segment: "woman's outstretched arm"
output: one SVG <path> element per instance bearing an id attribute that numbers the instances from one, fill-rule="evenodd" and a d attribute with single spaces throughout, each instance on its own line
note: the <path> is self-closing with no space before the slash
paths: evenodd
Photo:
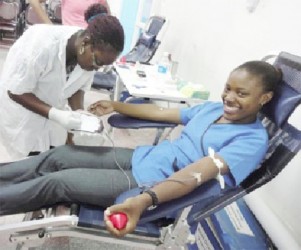
<path id="1" fill-rule="evenodd" d="M 219 169 L 210 157 L 205 157 L 200 160 L 187 166 L 187 167 L 175 173 L 167 179 L 151 188 L 157 197 L 159 204 L 170 201 L 188 194 L 200 185 L 212 179 L 216 178 L 219 173 Z M 118 237 L 124 236 L 126 234 L 131 232 L 135 229 L 141 215 L 145 209 L 152 205 L 152 197 L 147 193 L 143 193 L 135 197 L 128 198 L 124 203 L 112 206 L 107 209 L 105 213 L 105 219 L 108 231 L 109 231 L 114 235 Z M 126 214 L 128 218 L 128 222 L 125 228 L 121 230 L 114 228 L 108 217 L 109 215 L 118 212 L 122 212 Z M 215 154 L 215 158 L 219 160 L 223 165 L 221 169 L 221 174 L 226 174 L 229 170 L 223 159 Z"/>
<path id="2" fill-rule="evenodd" d="M 174 123 L 181 124 L 180 113 L 180 109 L 176 108 L 163 108 L 153 104 L 135 104 L 119 102 L 111 101 L 103 101 L 103 100 L 95 103 L 90 106 L 88 110 L 96 115 L 101 115 L 108 114 L 115 111 L 115 112 L 136 118 L 150 120 L 155 121 L 170 122 Z"/>

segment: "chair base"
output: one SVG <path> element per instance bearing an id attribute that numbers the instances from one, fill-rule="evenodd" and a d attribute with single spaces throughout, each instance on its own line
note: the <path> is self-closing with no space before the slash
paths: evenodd
<path id="1" fill-rule="evenodd" d="M 59 237 L 70 237 L 91 240 L 101 242 L 126 245 L 143 249 L 155 249 L 157 245 L 162 244 L 160 237 L 160 233 L 155 235 L 147 235 L 147 233 L 141 234 L 141 230 L 137 229 L 133 234 L 130 234 L 123 238 L 116 238 L 110 235 L 103 224 L 103 220 L 97 220 L 97 218 L 91 218 L 90 224 L 84 225 L 81 218 L 82 214 L 76 215 L 72 213 L 70 208 L 60 206 L 43 210 L 37 217 L 37 212 L 30 212 L 26 214 L 23 221 L 15 223 L 2 225 L 0 227 L 0 246 L 9 248 L 14 247 L 18 249 L 25 249 L 31 247 L 35 247 L 43 245 L 47 241 Z M 42 212 L 43 216 L 39 216 Z M 99 221 L 99 225 L 95 226 Z"/>

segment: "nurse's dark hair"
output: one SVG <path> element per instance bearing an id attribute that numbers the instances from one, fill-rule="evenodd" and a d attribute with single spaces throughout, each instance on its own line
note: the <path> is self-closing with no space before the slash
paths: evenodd
<path id="1" fill-rule="evenodd" d="M 262 61 L 249 61 L 239 66 L 234 70 L 238 70 L 243 69 L 245 70 L 252 75 L 260 77 L 263 87 L 263 91 L 267 92 L 271 91 L 274 92 L 276 91 L 278 86 L 282 80 L 282 74 L 281 70 L 276 68 L 272 65 L 266 62 Z"/>
<path id="2" fill-rule="evenodd" d="M 124 47 L 124 32 L 123 28 L 118 19 L 114 16 L 109 15 L 107 9 L 104 5 L 97 3 L 98 4 L 93 4 L 89 6 L 84 15 L 85 19 L 88 24 L 87 30 L 90 34 L 92 46 L 93 46 L 108 50 L 113 48 L 117 53 L 122 52 Z"/>

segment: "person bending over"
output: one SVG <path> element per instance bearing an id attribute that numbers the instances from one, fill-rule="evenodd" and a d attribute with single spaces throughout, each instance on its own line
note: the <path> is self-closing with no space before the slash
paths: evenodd
<path id="1" fill-rule="evenodd" d="M 222 96 L 222 102 L 214 102 L 208 101 L 190 108 L 161 108 L 152 104 L 131 104 L 109 101 L 99 101 L 90 106 L 90 111 L 97 115 L 109 114 L 114 111 L 137 118 L 178 123 L 185 125 L 179 137 L 172 141 L 165 140 L 155 146 L 139 146 L 135 149 L 104 147 L 93 147 L 69 145 L 58 147 L 31 158 L 12 163 L 2 164 L 0 171 L 1 175 L 0 180 L 1 189 L 0 196 L 0 215 L 29 211 L 59 203 L 76 203 L 96 205 L 106 208 L 105 217 L 107 228 L 111 233 L 117 236 L 122 236 L 134 230 L 143 211 L 155 203 L 164 203 L 188 194 L 197 187 L 210 180 L 219 177 L 221 188 L 239 185 L 261 162 L 265 155 L 268 145 L 268 135 L 257 115 L 263 105 L 270 101 L 281 77 L 280 73 L 270 64 L 260 61 L 250 61 L 239 66 L 231 72 L 225 86 Z M 116 197 L 123 192 L 139 186 L 146 187 L 148 191 L 134 197 L 128 198 L 123 204 L 113 205 Z M 116 230 L 108 219 L 108 215 L 117 212 L 124 212 L 128 218 L 128 222 L 125 228 L 121 230 Z"/>
<path id="2" fill-rule="evenodd" d="M 18 159 L 26 156 L 32 152 L 39 152 L 48 150 L 50 146 L 62 145 L 66 143 L 67 130 L 80 128 L 80 114 L 72 112 L 71 110 L 83 109 L 84 92 L 90 89 L 95 71 L 104 65 L 109 65 L 113 63 L 122 51 L 124 46 L 124 31 L 117 17 L 107 15 L 104 6 L 92 5 L 86 12 L 86 19 L 89 23 L 88 27 L 84 30 L 78 27 L 41 24 L 31 26 L 14 44 L 9 51 L 2 72 L 2 77 L 0 81 L 0 110 L 1 114 L 0 125 L 0 138 L 12 159 Z"/>

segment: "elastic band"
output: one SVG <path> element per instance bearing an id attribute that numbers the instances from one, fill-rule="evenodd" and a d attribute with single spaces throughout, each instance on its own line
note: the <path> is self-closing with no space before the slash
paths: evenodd
<path id="1" fill-rule="evenodd" d="M 192 175 L 197 181 L 197 185 L 200 185 L 202 180 L 201 175 L 202 177 L 202 173 L 198 172 L 200 173 L 193 173 Z"/>
<path id="2" fill-rule="evenodd" d="M 215 154 L 214 150 L 210 147 L 208 149 L 209 157 L 211 158 L 218 169 L 219 172 L 218 173 L 216 177 L 220 184 L 222 190 L 223 188 L 224 190 L 225 184 L 224 178 L 221 174 L 221 170 L 224 164 L 219 160 L 220 159 L 215 158 L 214 154 Z"/>
<path id="3" fill-rule="evenodd" d="M 108 14 L 106 13 L 99 13 L 93 16 L 88 19 L 88 23 L 89 23 L 93 20 L 99 16 L 105 16 Z"/>

